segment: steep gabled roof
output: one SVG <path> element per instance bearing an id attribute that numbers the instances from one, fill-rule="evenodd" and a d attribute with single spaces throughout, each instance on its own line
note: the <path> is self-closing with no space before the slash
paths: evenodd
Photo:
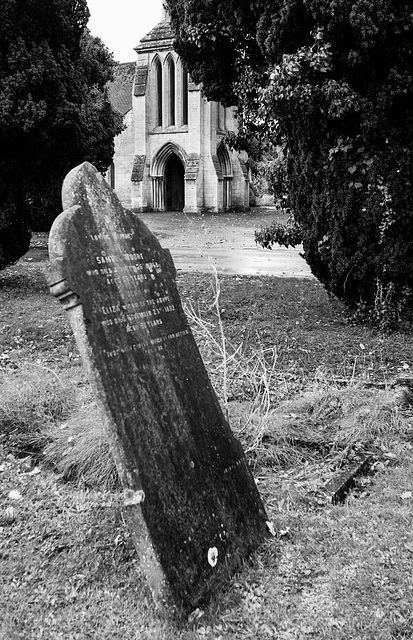
<path id="1" fill-rule="evenodd" d="M 148 34 L 141 39 L 139 44 L 135 49 L 137 52 L 147 50 L 151 50 L 163 48 L 171 48 L 175 37 L 175 35 L 172 29 L 169 21 L 162 21 L 155 26 Z"/>
<path id="2" fill-rule="evenodd" d="M 170 22 L 162 21 L 155 26 L 147 35 L 142 38 L 140 42 L 149 42 L 174 38 L 174 33 L 172 30 Z"/>
<path id="3" fill-rule="evenodd" d="M 114 79 L 108 86 L 109 99 L 114 109 L 119 112 L 123 117 L 132 107 L 132 92 L 135 72 L 136 62 L 131 62 L 129 63 L 121 63 L 116 66 L 114 70 Z"/>

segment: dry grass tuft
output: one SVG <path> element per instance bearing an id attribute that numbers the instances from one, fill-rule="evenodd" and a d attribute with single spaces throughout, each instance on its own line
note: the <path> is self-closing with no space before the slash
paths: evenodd
<path id="1" fill-rule="evenodd" d="M 88 486 L 104 490 L 113 488 L 118 485 L 118 478 L 108 444 L 102 420 L 95 403 L 91 401 L 91 390 L 89 385 L 79 380 L 77 373 L 74 369 L 66 373 L 64 379 L 48 368 L 27 364 L 16 372 L 3 373 L 0 378 L 0 424 L 1 444 L 9 451 L 17 455 L 34 454 L 42 458 L 47 465 L 51 466 L 66 479 L 84 483 Z"/>
<path id="2" fill-rule="evenodd" d="M 119 480 L 110 450 L 102 417 L 95 403 L 93 402 L 84 405 L 63 424 L 50 428 L 47 433 L 47 444 L 43 452 L 43 457 L 46 463 L 56 469 L 64 479 L 80 482 L 90 487 L 102 490 L 111 490 L 119 486 Z"/>
<path id="3" fill-rule="evenodd" d="M 47 368 L 28 365 L 15 372 L 0 373 L 0 425 L 1 443 L 9 450 L 20 455 L 41 450 L 47 439 L 46 431 L 49 427 L 67 418 L 76 404 L 76 385 L 72 382 L 65 382 L 54 372 Z"/>
<path id="4" fill-rule="evenodd" d="M 298 464 L 305 461 L 310 462 L 324 458 L 332 468 L 338 468 L 357 451 L 386 449 L 396 439 L 404 439 L 413 437 L 413 428 L 410 415 L 399 410 L 397 392 L 389 390 L 366 389 L 361 385 L 355 385 L 344 388 L 323 389 L 305 393 L 293 399 L 283 402 L 263 415 L 255 411 L 240 416 L 238 407 L 234 412 L 237 419 L 233 424 L 249 455 L 260 466 L 278 467 Z"/>

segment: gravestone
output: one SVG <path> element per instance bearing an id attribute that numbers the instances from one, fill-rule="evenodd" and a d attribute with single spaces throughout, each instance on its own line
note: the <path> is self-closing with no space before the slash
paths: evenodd
<path id="1" fill-rule="evenodd" d="M 187 612 L 200 605 L 219 589 L 267 534 L 267 517 L 241 446 L 231 431 L 218 402 L 181 305 L 172 258 L 138 217 L 122 207 L 113 191 L 91 164 L 85 163 L 68 173 L 63 186 L 63 212 L 55 221 L 50 233 L 48 278 L 52 294 L 58 297 L 67 309 L 80 352 L 106 421 L 110 444 L 124 489 L 124 512 L 148 583 L 157 602 L 169 602 Z"/>

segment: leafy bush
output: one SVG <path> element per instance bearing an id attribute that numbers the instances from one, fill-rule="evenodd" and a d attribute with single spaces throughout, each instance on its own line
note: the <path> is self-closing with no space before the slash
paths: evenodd
<path id="1" fill-rule="evenodd" d="M 298 0 L 265 0 L 257 4 L 242 0 L 211 5 L 210 0 L 168 0 L 177 37 L 177 49 L 194 79 L 202 84 L 207 97 L 237 105 L 239 128 L 237 143 L 242 148 L 267 149 L 285 143 L 287 151 L 286 181 L 290 208 L 302 233 L 305 258 L 314 274 L 326 288 L 364 318 L 369 318 L 381 326 L 390 326 L 412 318 L 413 262 L 413 51 L 411 44 L 413 29 L 410 4 L 390 0 L 345 0 L 341 2 Z M 282 229 L 275 228 L 268 233 L 276 240 L 283 236 Z M 271 240 L 268 235 L 263 237 L 268 247 Z"/>
<path id="2" fill-rule="evenodd" d="M 287 196 L 288 190 L 287 173 L 286 175 L 287 165 L 287 161 L 281 146 L 278 146 L 267 153 L 257 161 L 251 161 L 252 177 L 253 183 L 259 195 L 268 194 L 273 194 L 276 200 L 284 200 Z"/>
<path id="3" fill-rule="evenodd" d="M 263 247 L 266 248 L 271 249 L 274 244 L 278 244 L 287 248 L 291 247 L 293 248 L 302 243 L 302 229 L 291 219 L 284 225 L 278 222 L 274 222 L 270 225 L 255 232 L 255 241 Z"/>
<path id="4" fill-rule="evenodd" d="M 294 53 L 284 55 L 273 68 L 268 85 L 262 92 L 267 112 L 276 113 L 285 128 L 295 133 L 288 135 L 289 152 L 288 157 L 289 203 L 297 224 L 301 229 L 306 260 L 317 278 L 334 294 L 362 317 L 371 319 L 381 326 L 394 326 L 403 319 L 411 319 L 411 293 L 413 286 L 413 192 L 411 182 L 413 166 L 413 133 L 409 95 L 413 95 L 413 78 L 407 71 L 412 62 L 412 52 L 399 32 L 408 19 L 403 9 L 390 16 L 375 14 L 364 33 L 362 16 L 358 14 L 347 42 L 343 43 L 337 28 L 348 29 L 350 25 L 341 12 L 337 17 L 313 14 L 313 18 L 328 21 L 312 32 L 313 42 L 297 48 Z M 283 234 L 277 229 L 276 238 Z"/>

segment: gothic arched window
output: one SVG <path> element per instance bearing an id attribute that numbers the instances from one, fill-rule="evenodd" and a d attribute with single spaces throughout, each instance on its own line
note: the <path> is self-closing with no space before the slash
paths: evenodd
<path id="1" fill-rule="evenodd" d="M 188 122 L 188 75 L 184 68 L 182 70 L 182 124 L 187 126 Z"/>
<path id="2" fill-rule="evenodd" d="M 162 101 L 162 67 L 159 58 L 156 58 L 154 63 L 155 77 L 155 126 L 162 126 L 162 112 L 163 108 Z"/>
<path id="3" fill-rule="evenodd" d="M 175 125 L 175 64 L 171 55 L 167 60 L 168 76 L 168 122 L 169 126 Z"/>

